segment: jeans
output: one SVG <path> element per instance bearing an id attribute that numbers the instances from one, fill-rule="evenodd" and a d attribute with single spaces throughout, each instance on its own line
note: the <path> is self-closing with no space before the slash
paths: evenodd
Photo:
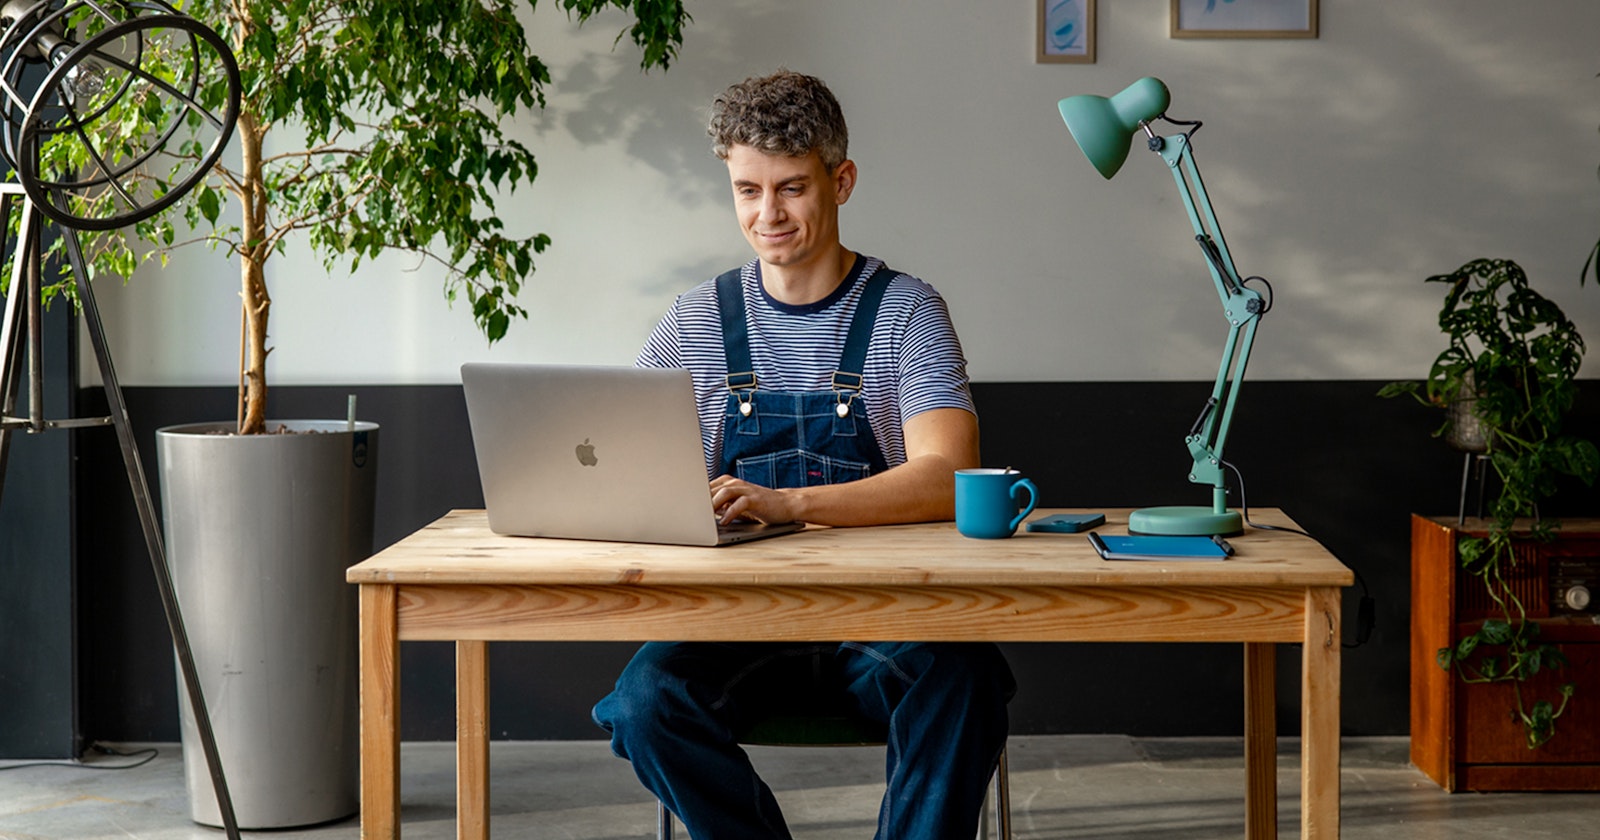
<path id="1" fill-rule="evenodd" d="M 770 789 L 759 777 L 737 740 L 757 719 L 774 712 L 814 712 L 831 707 L 887 725 L 886 792 L 879 812 L 878 840 L 970 839 L 976 831 L 986 789 L 1007 735 L 1006 704 L 1016 689 L 1012 673 L 997 647 L 986 643 L 646 643 L 619 677 L 614 691 L 594 707 L 594 721 L 611 733 L 612 752 L 630 761 L 641 782 L 682 821 L 694 840 L 790 838 L 789 831 Z"/>

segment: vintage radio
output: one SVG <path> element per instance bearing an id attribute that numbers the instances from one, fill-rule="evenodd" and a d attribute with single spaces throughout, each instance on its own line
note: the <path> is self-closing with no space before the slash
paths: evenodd
<path id="1" fill-rule="evenodd" d="M 1518 544 L 1514 550 L 1516 561 L 1504 581 L 1505 588 L 1516 595 L 1527 610 L 1528 617 L 1533 619 L 1600 617 L 1600 604 L 1592 597 L 1600 592 L 1600 531 L 1584 531 L 1585 520 L 1564 523 L 1555 542 L 1545 544 L 1531 541 Z M 1458 603 L 1457 621 L 1468 622 L 1498 615 L 1498 610 L 1488 589 L 1473 576 L 1456 573 L 1455 578 L 1455 597 Z M 1482 537 L 1481 520 L 1468 519 L 1464 526 L 1455 528 L 1458 537 Z M 1434 521 L 1444 523 L 1453 521 L 1446 518 Z"/>
<path id="2" fill-rule="evenodd" d="M 1547 573 L 1550 610 L 1551 615 L 1583 615 L 1600 617 L 1600 604 L 1595 603 L 1593 595 L 1600 586 L 1600 557 L 1587 554 L 1583 556 L 1553 556 L 1549 557 Z"/>
<path id="3" fill-rule="evenodd" d="M 1411 665 L 1411 751 L 1413 763 L 1447 790 L 1509 791 L 1600 790 L 1600 597 L 1600 519 L 1564 519 L 1554 542 L 1519 541 L 1514 548 L 1516 561 L 1501 584 L 1521 601 L 1530 620 L 1539 624 L 1539 640 L 1557 645 L 1568 661 L 1563 668 L 1541 673 L 1522 687 L 1528 703 L 1539 697 L 1560 703 L 1559 685 L 1573 682 L 1576 690 L 1550 741 L 1530 750 L 1520 721 L 1515 718 L 1516 696 L 1511 683 L 1468 683 L 1437 664 L 1437 650 L 1451 645 L 1500 612 L 1483 580 L 1460 571 L 1456 546 L 1461 538 L 1485 536 L 1488 524 L 1482 520 L 1412 516 Z"/>

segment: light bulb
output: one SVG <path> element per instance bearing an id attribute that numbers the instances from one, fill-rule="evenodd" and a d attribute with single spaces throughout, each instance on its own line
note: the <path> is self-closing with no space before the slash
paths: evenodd
<path id="1" fill-rule="evenodd" d="M 85 59 L 70 69 L 66 75 L 65 80 L 74 98 L 90 99 L 99 94 L 105 87 L 107 74 L 103 65 L 92 59 Z"/>

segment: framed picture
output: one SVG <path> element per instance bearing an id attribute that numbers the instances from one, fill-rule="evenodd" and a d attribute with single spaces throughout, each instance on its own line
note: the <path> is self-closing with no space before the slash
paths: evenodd
<path id="1" fill-rule="evenodd" d="M 1038 30 L 1036 42 L 1036 63 L 1095 63 L 1095 0 L 1038 0 Z"/>
<path id="2" fill-rule="evenodd" d="M 1170 37 L 1176 38 L 1318 38 L 1318 0 L 1171 0 Z"/>

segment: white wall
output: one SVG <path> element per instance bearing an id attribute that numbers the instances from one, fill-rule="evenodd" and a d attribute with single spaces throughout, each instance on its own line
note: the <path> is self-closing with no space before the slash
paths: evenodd
<path id="1" fill-rule="evenodd" d="M 1079 93 L 1112 94 L 1141 75 L 1161 76 L 1173 91 L 1172 115 L 1207 122 L 1195 140 L 1199 161 L 1240 270 L 1272 280 L 1279 306 L 1264 322 L 1249 376 L 1262 379 L 1417 378 L 1441 345 L 1434 323 L 1440 294 L 1421 280 L 1483 255 L 1516 259 L 1600 347 L 1600 289 L 1577 286 L 1578 268 L 1600 232 L 1600 49 L 1600 4 L 1587 0 L 1323 0 L 1319 40 L 1170 40 L 1167 0 L 1100 0 L 1097 64 L 1034 64 L 1036 0 L 694 0 L 681 61 L 666 73 L 639 74 L 634 50 L 611 44 L 624 17 L 613 13 L 580 29 L 547 5 L 532 19 L 536 48 L 555 76 L 545 113 L 521 117 L 512 130 L 538 153 L 541 171 L 535 185 L 503 200 L 500 209 L 515 233 L 548 232 L 554 239 L 520 301 L 535 313 L 492 350 L 474 329 L 467 306 L 445 307 L 439 270 L 398 258 L 330 276 L 304 247 L 269 268 L 275 298 L 271 376 L 277 384 L 448 383 L 469 359 L 625 363 L 675 294 L 749 255 L 732 219 L 725 170 L 710 154 L 702 126 L 708 102 L 725 84 L 784 65 L 824 77 L 845 105 L 862 182 L 842 216 L 846 243 L 930 280 L 949 298 L 976 380 L 1208 380 L 1214 373 L 1225 324 L 1169 173 L 1140 148 L 1114 181 L 1103 181 L 1077 150 L 1055 111 L 1057 99 Z M 188 249 L 165 272 L 147 267 L 126 288 L 97 283 L 125 385 L 225 384 L 235 379 L 237 267 L 203 249 Z"/>

